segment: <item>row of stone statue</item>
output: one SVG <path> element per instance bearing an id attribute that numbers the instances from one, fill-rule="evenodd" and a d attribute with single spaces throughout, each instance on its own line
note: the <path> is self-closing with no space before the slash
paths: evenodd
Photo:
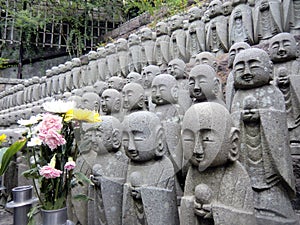
<path id="1" fill-rule="evenodd" d="M 141 73 L 142 68 L 148 65 L 158 65 L 162 72 L 166 72 L 167 64 L 173 59 L 178 58 L 193 65 L 197 54 L 204 51 L 208 51 L 219 55 L 225 52 L 236 42 L 246 42 L 251 45 L 270 38 L 280 32 L 289 31 L 295 34 L 300 34 L 300 5 L 299 1 L 264 0 L 256 1 L 237 0 L 227 1 L 213 0 L 208 5 L 204 5 L 200 8 L 196 7 L 189 9 L 186 16 L 176 15 L 165 22 L 159 22 L 156 26 L 156 33 L 148 28 L 143 28 L 136 33 L 129 36 L 128 41 L 122 37 L 116 41 L 98 49 L 97 52 L 93 51 L 86 55 L 72 60 L 46 71 L 46 76 L 41 78 L 35 77 L 0 94 L 1 103 L 0 110 L 6 109 L 36 101 L 41 97 L 48 97 L 93 84 L 97 81 L 107 81 L 109 77 L 118 75 L 125 77 L 131 72 Z M 15 97 L 18 91 L 23 98 Z M 182 22 L 187 18 L 188 23 Z M 40 89 L 34 86 L 41 86 Z"/>

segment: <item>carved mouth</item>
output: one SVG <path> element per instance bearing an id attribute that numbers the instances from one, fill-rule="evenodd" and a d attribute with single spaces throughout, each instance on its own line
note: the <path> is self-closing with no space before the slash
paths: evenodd
<path id="1" fill-rule="evenodd" d="M 129 153 L 131 157 L 136 158 L 138 156 L 138 152 L 135 150 L 128 150 Z"/>
<path id="2" fill-rule="evenodd" d="M 245 74 L 247 75 L 243 75 L 242 78 L 243 80 L 247 82 L 251 81 L 254 77 L 254 76 L 250 74 Z"/>
<path id="3" fill-rule="evenodd" d="M 194 95 L 196 96 L 200 96 L 202 93 L 201 89 L 194 89 Z"/>
<path id="4" fill-rule="evenodd" d="M 198 162 L 200 162 L 204 160 L 204 154 L 202 153 L 195 153 L 194 155 L 193 153 L 193 158 Z"/>

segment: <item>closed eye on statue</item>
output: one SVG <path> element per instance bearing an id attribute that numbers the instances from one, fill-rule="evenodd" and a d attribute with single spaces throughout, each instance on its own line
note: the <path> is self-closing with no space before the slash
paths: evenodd
<path id="1" fill-rule="evenodd" d="M 271 47 L 274 49 L 278 48 L 279 47 L 279 43 L 278 42 L 274 42 Z"/>
<path id="2" fill-rule="evenodd" d="M 146 139 L 146 136 L 143 132 L 139 131 L 132 131 L 133 137 L 134 135 L 134 140 L 137 141 L 142 141 Z"/>
<path id="3" fill-rule="evenodd" d="M 215 142 L 213 136 L 214 138 L 214 132 L 210 129 L 202 129 L 200 132 L 202 139 L 203 142 L 207 143 L 211 142 Z"/>

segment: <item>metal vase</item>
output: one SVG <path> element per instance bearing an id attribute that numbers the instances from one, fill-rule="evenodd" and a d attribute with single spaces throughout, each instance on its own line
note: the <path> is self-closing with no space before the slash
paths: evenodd
<path id="1" fill-rule="evenodd" d="M 67 207 L 66 207 L 64 208 L 63 208 L 55 210 L 47 210 L 41 209 L 42 217 L 42 225 L 73 225 L 74 223 L 70 222 L 72 221 L 67 220 Z"/>

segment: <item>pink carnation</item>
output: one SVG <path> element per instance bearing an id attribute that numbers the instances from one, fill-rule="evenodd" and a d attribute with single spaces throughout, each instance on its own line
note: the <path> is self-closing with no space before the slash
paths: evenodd
<path id="1" fill-rule="evenodd" d="M 53 129 L 57 131 L 61 130 L 61 129 L 63 126 L 62 121 L 62 117 L 56 115 L 48 114 L 44 114 L 43 117 L 43 119 L 39 125 L 39 131 L 44 133 L 51 129 Z"/>
<path id="2" fill-rule="evenodd" d="M 57 178 L 58 177 L 62 174 L 62 171 L 59 170 L 52 167 L 48 165 L 47 166 L 43 166 L 40 170 L 39 173 L 44 177 L 47 179 Z"/>
<path id="3" fill-rule="evenodd" d="M 70 161 L 66 163 L 64 167 L 65 169 L 69 171 L 75 168 L 76 164 L 74 161 Z"/>
<path id="4" fill-rule="evenodd" d="M 55 131 L 56 130 L 51 129 L 46 133 L 41 133 L 40 132 L 39 137 L 43 142 L 44 144 L 48 145 L 51 150 L 53 150 L 57 148 L 57 146 L 60 146 L 66 143 L 66 141 L 63 136 Z"/>

